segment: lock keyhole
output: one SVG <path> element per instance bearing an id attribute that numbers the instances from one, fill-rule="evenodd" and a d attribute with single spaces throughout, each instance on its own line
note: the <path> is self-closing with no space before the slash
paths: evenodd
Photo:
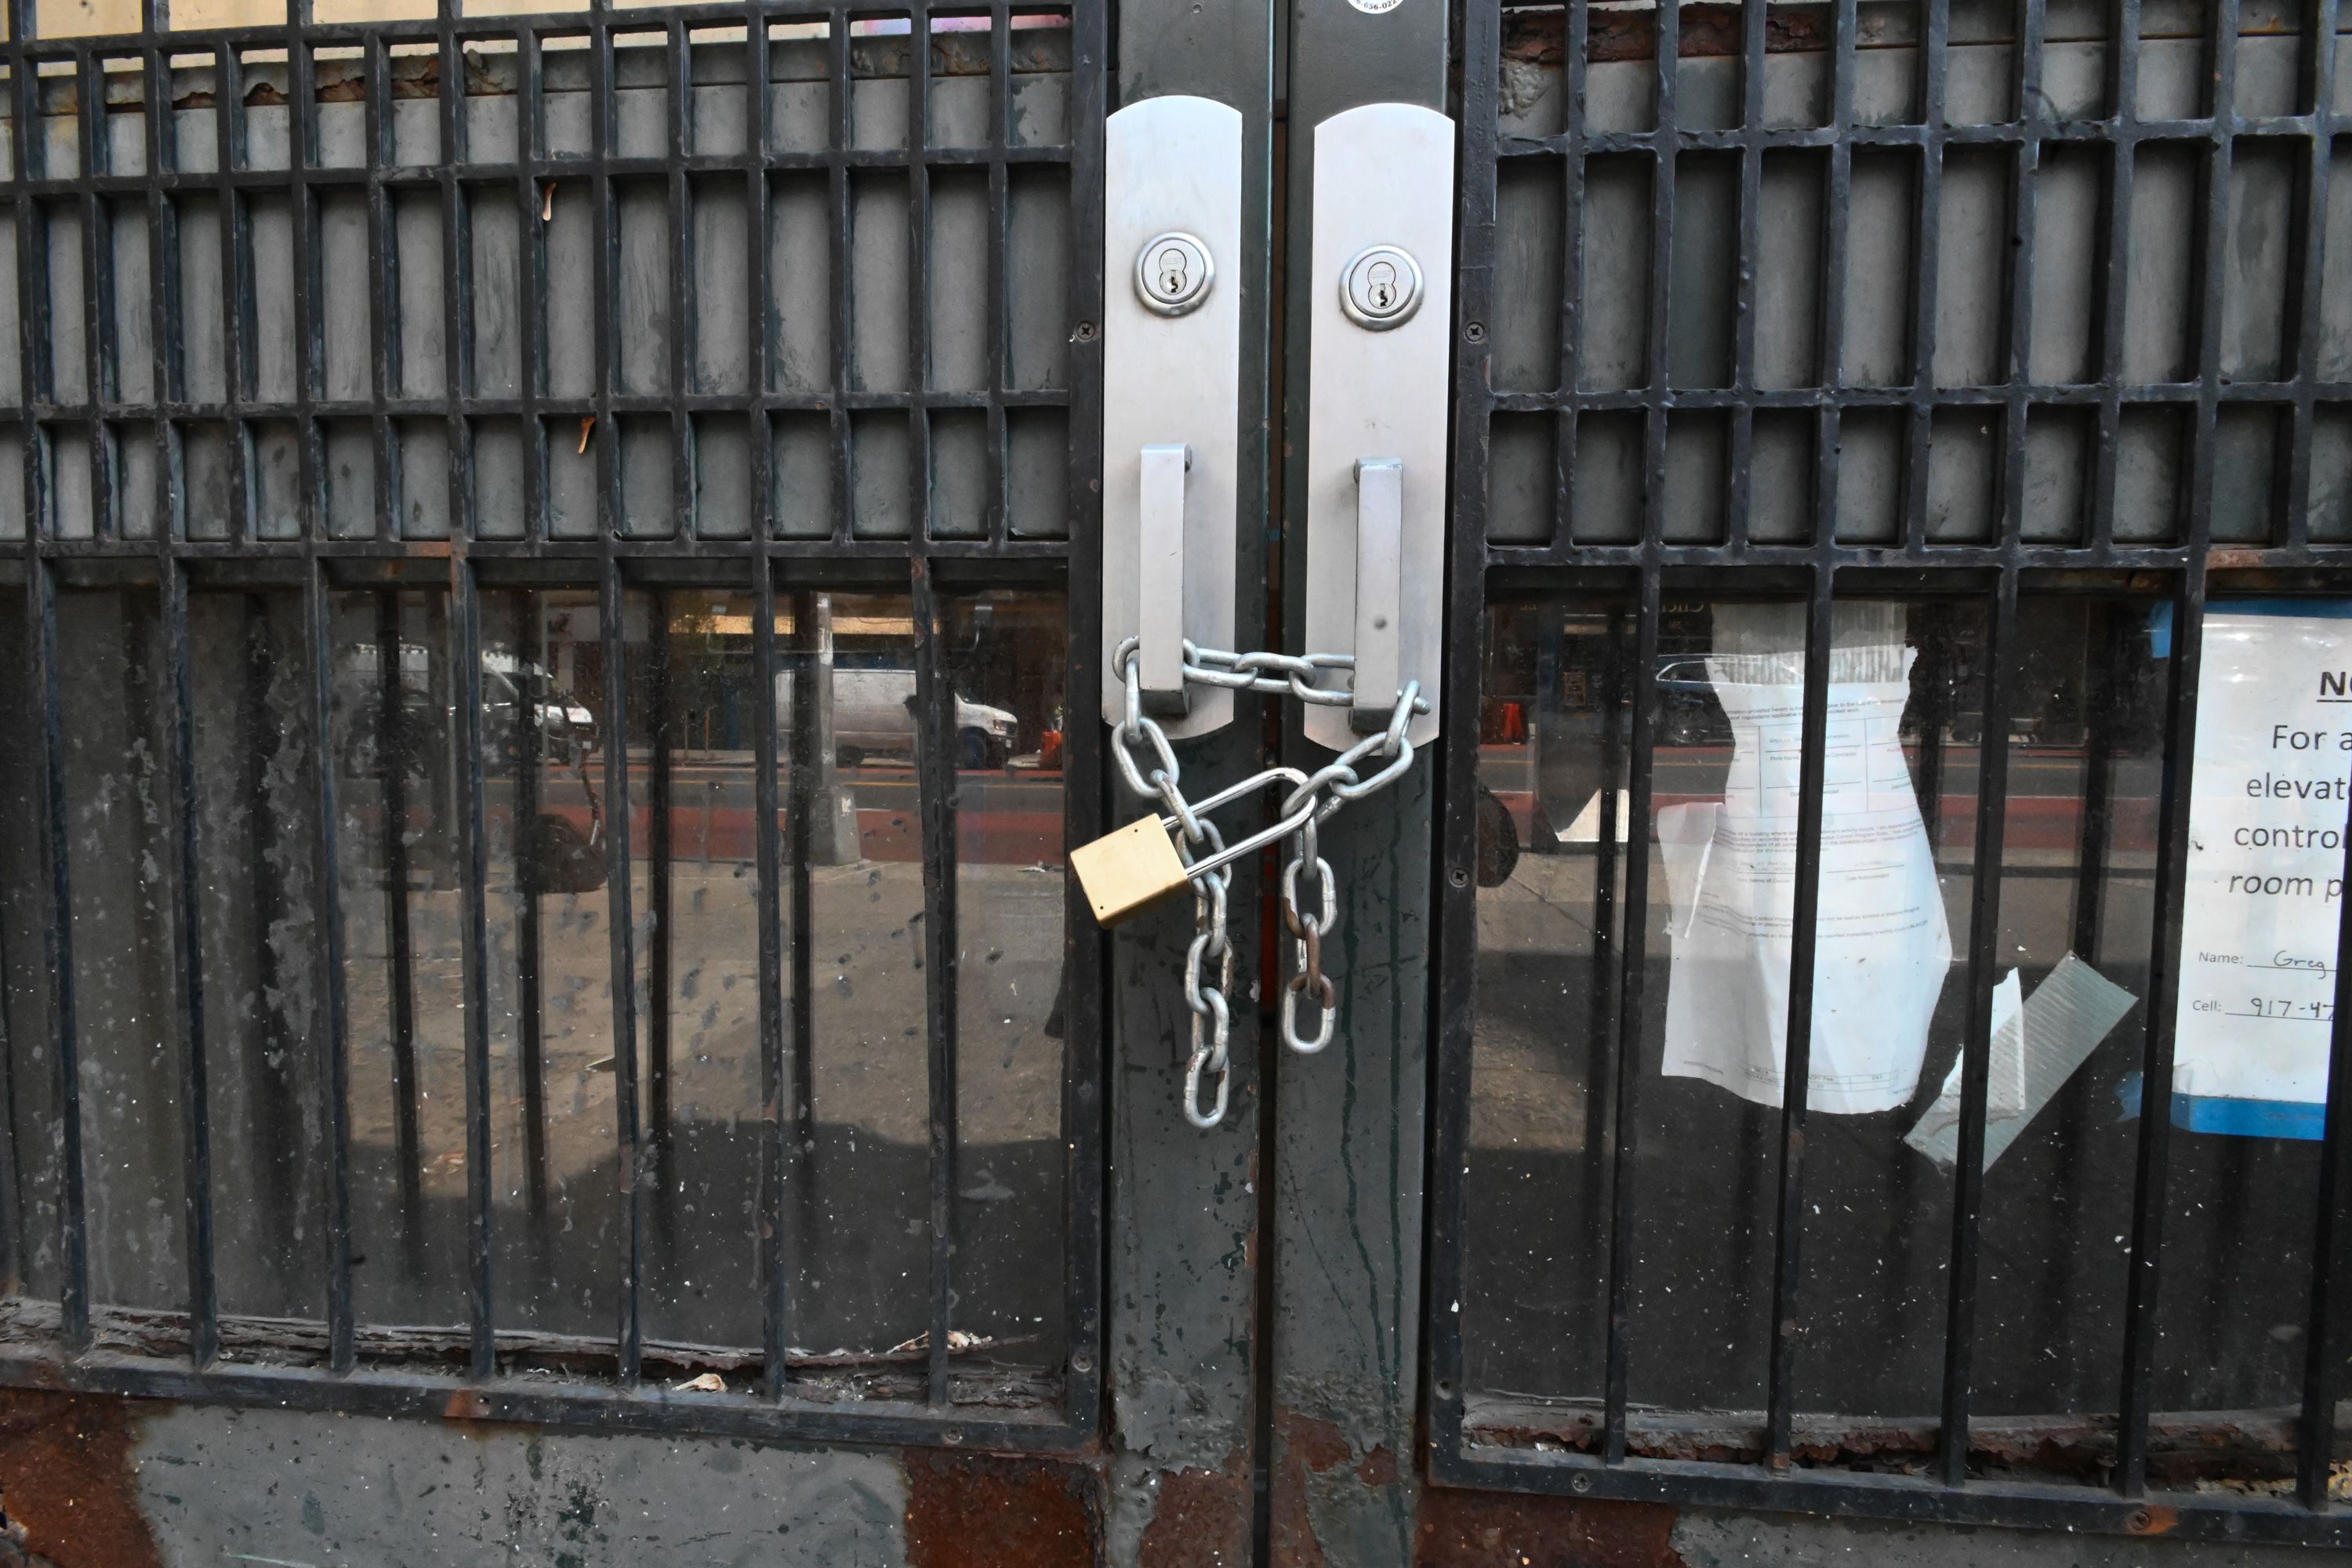
<path id="1" fill-rule="evenodd" d="M 1181 315 L 1195 308 L 1209 292 L 1213 279 L 1213 265 L 1206 247 L 1195 237 L 1177 231 L 1157 235 L 1139 250 L 1134 270 L 1134 288 L 1145 308 L 1161 315 Z"/>
<path id="2" fill-rule="evenodd" d="M 1340 302 L 1346 314 L 1358 325 L 1372 331 L 1386 331 L 1402 325 L 1418 311 L 1423 287 L 1423 274 L 1410 253 L 1398 247 L 1385 244 L 1365 247 L 1349 259 L 1341 279 Z"/>

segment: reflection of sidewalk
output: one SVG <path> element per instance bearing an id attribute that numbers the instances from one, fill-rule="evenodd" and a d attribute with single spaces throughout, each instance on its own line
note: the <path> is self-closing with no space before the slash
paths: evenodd
<path id="1" fill-rule="evenodd" d="M 928 1063 L 921 872 L 915 863 L 866 863 L 813 871 L 813 1062 L 818 1121 L 917 1145 L 928 1140 Z M 958 1132 L 971 1142 L 1058 1137 L 1062 1047 L 1043 1032 L 1061 977 L 1063 877 L 1014 865 L 966 865 L 957 875 L 963 947 L 958 969 Z M 751 879 L 736 866 L 677 867 L 673 879 L 670 1094 L 673 1121 L 754 1125 L 762 1115 L 756 910 Z M 590 1067 L 613 1053 L 606 891 L 542 899 L 540 984 L 549 1169 L 558 1183 L 582 1176 L 613 1156 L 614 1074 Z M 466 1144 L 459 900 L 453 891 L 411 895 L 421 1142 L 427 1190 L 464 1191 Z M 387 945 L 381 897 L 346 886 L 353 1141 L 390 1145 L 396 1136 L 388 1017 Z M 495 1172 L 502 1202 L 523 1184 L 524 1140 L 515 905 L 509 885 L 492 887 L 489 1005 Z M 649 1067 L 645 993 L 652 935 L 643 865 L 632 892 L 638 917 L 640 1075 Z"/>

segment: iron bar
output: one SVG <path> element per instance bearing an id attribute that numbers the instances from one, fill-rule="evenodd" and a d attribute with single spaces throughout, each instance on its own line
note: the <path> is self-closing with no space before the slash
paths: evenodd
<path id="1" fill-rule="evenodd" d="M 1615 1062 L 1611 1135 L 1603 1146 L 1611 1198 L 1607 1336 L 1604 1384 L 1603 1458 L 1612 1465 L 1626 1458 L 1628 1405 L 1632 1361 L 1638 1158 L 1638 1068 L 1648 1012 L 1647 983 L 1650 891 L 1658 714 L 1657 662 L 1663 604 L 1661 573 L 1647 563 L 1642 571 L 1635 631 L 1630 716 L 1630 769 L 1625 795 L 1624 931 L 1613 977 L 1603 980 L 1618 992 L 1616 1038 L 1598 1040 L 1596 1048 L 1612 1052 Z M 1605 837 L 1614 833 L 1614 824 L 1604 819 L 1599 829 Z"/>
<path id="2" fill-rule="evenodd" d="M 472 1338 L 470 1373 L 478 1380 L 495 1373 L 494 1216 L 489 1046 L 487 789 L 482 720 L 484 652 L 477 573 L 463 552 L 456 552 L 450 564 L 450 642 L 456 699 L 454 733 L 461 862 L 468 1258 L 469 1317 Z"/>
<path id="3" fill-rule="evenodd" d="M 784 1139 L 785 1031 L 781 921 L 782 847 L 778 826 L 778 700 L 781 689 L 775 645 L 776 599 L 772 567 L 762 558 L 754 563 L 752 636 L 756 683 L 754 731 L 754 788 L 761 1105 L 761 1172 L 756 1216 L 762 1310 L 762 1393 L 772 1402 L 784 1397 L 788 1373 L 786 1354 L 792 1327 L 790 1270 L 793 1248 L 788 1244 L 784 1211 Z M 803 674 L 794 684 L 805 688 L 808 678 Z M 805 866 L 804 858 L 794 858 L 795 868 Z"/>
<path id="4" fill-rule="evenodd" d="M 927 559 L 917 556 L 910 572 L 916 669 L 915 764 L 919 782 L 924 902 L 923 950 L 926 972 L 929 1221 L 929 1399 L 944 1406 L 950 1396 L 950 1340 L 954 1296 L 958 1026 L 957 806 L 955 695 L 940 643 L 940 605 Z"/>
<path id="5" fill-rule="evenodd" d="M 424 1279 L 425 1268 L 420 1085 L 415 1040 L 415 960 L 410 903 L 408 773 L 415 740 L 409 735 L 402 656 L 401 595 L 395 589 L 375 594 L 378 686 L 375 752 L 382 802 L 382 850 L 385 900 L 387 1011 L 396 1165 L 405 1272 L 412 1280 Z"/>
<path id="6" fill-rule="evenodd" d="M 520 1076 L 527 1212 L 532 1223 L 529 1237 L 534 1289 L 549 1289 L 549 1238 L 542 1226 L 549 1215 L 548 1105 L 546 1097 L 543 900 L 550 891 L 547 870 L 556 847 L 542 814 L 541 791 L 546 737 L 539 719 L 542 704 L 555 699 L 553 692 L 541 692 L 540 676 L 544 658 L 539 596 L 519 589 L 502 595 L 510 619 L 516 698 L 510 741 L 512 769 L 509 837 L 515 862 L 514 952 L 516 995 L 514 1016 L 518 1066 Z"/>
<path id="7" fill-rule="evenodd" d="M 1969 992 L 1961 1057 L 1961 1094 L 1952 1207 L 1938 1455 L 1942 1479 L 1953 1488 L 1966 1484 L 1979 1283 L 1988 1083 L 1993 1033 L 1993 998 L 2000 946 L 2008 750 L 2017 647 L 2017 583 L 2014 574 L 2003 573 L 1990 604 L 1982 664 L 1980 731 L 1967 984 Z"/>
<path id="8" fill-rule="evenodd" d="M 2191 463 L 2186 510 L 2186 562 L 2174 603 L 2167 759 L 2163 781 L 2140 1119 L 2128 1259 L 2116 1486 L 2125 1497 L 2138 1497 L 2147 1486 L 2147 1422 L 2154 1397 L 2164 1221 L 2168 1192 L 2173 1058 L 2182 911 L 2185 904 L 2190 790 L 2212 507 L 2217 386 L 2220 369 L 2231 140 L 2229 123 L 2234 100 L 2237 0 L 2216 0 L 2210 38 L 2213 131 L 2204 155 L 2202 250 L 2197 270 L 2199 399 L 2191 428 Z"/>
<path id="9" fill-rule="evenodd" d="M 603 733 L 604 765 L 609 951 L 616 1157 L 623 1211 L 617 1287 L 618 1384 L 625 1389 L 638 1384 L 642 1370 L 643 1328 L 641 1302 L 646 1215 L 645 1187 L 655 1177 L 646 1162 L 641 1126 L 640 1068 L 636 1041 L 637 982 L 633 899 L 632 815 L 629 775 L 625 591 L 620 561 L 608 558 L 599 587 L 599 626 L 604 662 Z"/>

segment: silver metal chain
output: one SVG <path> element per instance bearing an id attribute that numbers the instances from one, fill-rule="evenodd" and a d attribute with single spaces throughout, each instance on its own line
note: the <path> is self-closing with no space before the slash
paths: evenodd
<path id="1" fill-rule="evenodd" d="M 1213 1128 L 1223 1120 L 1229 1100 L 1231 1004 L 1235 957 L 1228 929 L 1228 897 L 1234 862 L 1249 852 L 1286 837 L 1294 845 L 1281 878 L 1281 916 L 1293 940 L 1295 972 L 1284 994 L 1279 1020 L 1285 1045 L 1304 1055 L 1321 1051 L 1335 1037 L 1338 990 L 1324 966 L 1322 944 L 1336 925 L 1339 900 L 1335 873 L 1319 853 L 1318 828 L 1344 805 L 1390 785 L 1412 768 L 1415 753 L 1407 733 L 1414 714 L 1430 710 L 1415 681 L 1399 692 L 1385 729 L 1351 746 L 1311 774 L 1288 767 L 1267 768 L 1195 804 L 1181 794 L 1180 766 L 1163 728 L 1142 710 L 1137 638 L 1129 637 L 1114 653 L 1114 670 L 1124 685 L 1124 710 L 1111 748 L 1123 780 L 1137 795 L 1159 803 L 1195 890 L 1195 932 L 1185 961 L 1184 996 L 1192 1019 L 1183 1095 L 1183 1113 L 1197 1128 Z M 1318 684 L 1325 671 L 1353 669 L 1350 655 L 1236 653 L 1183 643 L 1182 677 L 1189 683 L 1296 698 L 1319 706 L 1352 705 L 1351 691 Z M 1229 847 L 1207 812 L 1276 783 L 1290 785 L 1275 823 Z M 1301 997 L 1315 1009 L 1320 1024 L 1311 1039 L 1300 1034 L 1297 1020 Z M 1312 917 L 1302 912 L 1301 878 L 1319 909 Z M 1203 1108 L 1204 1078 L 1213 1099 Z M 1381 765 L 1359 770 L 1376 757 Z"/>

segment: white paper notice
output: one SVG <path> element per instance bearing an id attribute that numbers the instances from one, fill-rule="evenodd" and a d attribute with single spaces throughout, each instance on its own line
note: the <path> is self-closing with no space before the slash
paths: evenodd
<path id="1" fill-rule="evenodd" d="M 2173 1089 L 2180 1095 L 2206 1099 L 2316 1103 L 2325 1100 L 2345 858 L 2347 768 L 2352 768 L 2352 620 L 2215 609 L 2205 617 L 2196 732 Z"/>
<path id="2" fill-rule="evenodd" d="M 1899 741 L 1898 727 L 1908 697 L 1911 649 L 1873 646 L 1835 651 L 1829 686 L 1809 1107 L 1828 1113 L 1875 1113 L 1904 1105 L 1916 1086 L 1931 1017 L 1949 968 L 1951 945 L 1937 874 Z M 1802 657 L 1711 658 L 1708 670 L 1733 731 L 1734 754 L 1723 800 L 1662 809 L 1657 830 L 1673 901 L 1672 955 L 1664 1073 L 1707 1079 L 1760 1105 L 1781 1103 L 1801 748 Z"/>

